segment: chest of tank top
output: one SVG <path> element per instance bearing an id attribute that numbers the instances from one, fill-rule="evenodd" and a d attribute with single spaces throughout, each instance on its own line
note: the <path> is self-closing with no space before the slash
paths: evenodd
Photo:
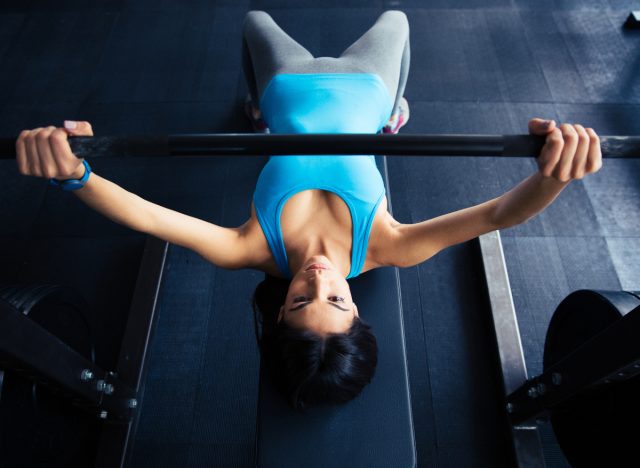
<path id="1" fill-rule="evenodd" d="M 379 205 L 385 194 L 384 185 L 373 156 L 276 156 L 270 158 L 259 176 L 253 198 L 256 215 L 280 271 L 286 277 L 291 277 L 281 229 L 281 218 L 283 207 L 290 197 L 305 190 L 316 189 L 328 191 L 339 196 L 349 209 L 352 226 L 352 245 L 351 270 L 347 278 L 357 276 L 363 267 L 372 223 Z"/>

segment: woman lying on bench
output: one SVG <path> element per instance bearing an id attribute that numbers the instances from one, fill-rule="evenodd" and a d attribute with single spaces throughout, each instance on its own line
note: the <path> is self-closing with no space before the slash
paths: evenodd
<path id="1" fill-rule="evenodd" d="M 425 261 L 443 249 L 492 231 L 523 223 L 547 207 L 570 181 L 598 171 L 602 165 L 599 138 L 592 129 L 533 118 L 529 123 L 529 132 L 547 138 L 538 160 L 539 170 L 508 192 L 484 203 L 414 224 L 399 223 L 388 211 L 384 183 L 372 156 L 274 156 L 264 165 L 254 192 L 250 218 L 243 225 L 233 228 L 221 227 L 151 203 L 90 172 L 88 164 L 71 153 L 67 136 L 93 136 L 89 122 L 68 122 L 64 129 L 53 126 L 22 131 L 16 145 L 19 173 L 52 179 L 52 184 L 73 189 L 81 200 L 115 222 L 192 250 L 219 267 L 231 269 L 250 268 L 264 271 L 268 278 L 258 285 L 254 297 L 256 333 L 264 363 L 273 370 L 276 382 L 292 407 L 299 408 L 324 402 L 341 403 L 356 397 L 373 376 L 377 360 L 376 340 L 354 303 L 347 280 L 373 269 L 388 266 L 409 267 Z M 250 94 L 244 107 L 256 131 L 278 133 L 395 133 L 409 120 L 408 105 L 403 96 L 409 68 L 409 29 L 406 16 L 398 11 L 384 12 L 370 29 L 337 58 L 313 56 L 277 26 L 266 12 L 250 11 L 244 21 L 243 64 Z"/>

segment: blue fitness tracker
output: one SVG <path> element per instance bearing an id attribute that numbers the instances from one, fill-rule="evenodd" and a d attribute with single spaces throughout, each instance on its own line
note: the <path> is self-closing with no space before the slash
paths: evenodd
<path id="1" fill-rule="evenodd" d="M 79 189 L 83 187 L 87 181 L 91 172 L 91 168 L 88 163 L 84 158 L 83 163 L 85 167 L 85 173 L 81 179 L 75 179 L 59 181 L 53 178 L 49 180 L 49 184 L 53 186 L 57 187 L 64 191 L 73 191 Z"/>

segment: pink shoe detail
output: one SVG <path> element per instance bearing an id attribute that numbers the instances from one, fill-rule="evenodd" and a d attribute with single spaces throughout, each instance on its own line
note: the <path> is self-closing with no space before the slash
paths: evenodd
<path id="1" fill-rule="evenodd" d="M 389 134 L 397 134 L 402 127 L 408 122 L 410 114 L 407 100 L 403 97 L 402 97 L 398 107 L 398 113 L 395 119 L 391 118 L 387 124 L 382 128 L 382 133 Z"/>

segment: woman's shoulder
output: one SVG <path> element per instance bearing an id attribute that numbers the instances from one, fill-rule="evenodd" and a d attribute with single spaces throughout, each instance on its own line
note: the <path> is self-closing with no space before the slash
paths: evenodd
<path id="1" fill-rule="evenodd" d="M 252 252 L 250 263 L 247 268 L 259 270 L 275 277 L 283 277 L 278 268 L 263 231 L 257 218 L 254 204 L 252 200 L 251 207 L 251 211 L 250 216 L 243 226 L 243 232 L 248 248 Z"/>
<path id="2" fill-rule="evenodd" d="M 387 209 L 387 197 L 385 196 L 379 206 L 375 216 L 372 225 L 367 248 L 367 253 L 361 273 L 377 268 L 390 265 L 388 258 L 389 247 L 392 245 L 397 233 L 397 228 L 400 224 Z"/>

